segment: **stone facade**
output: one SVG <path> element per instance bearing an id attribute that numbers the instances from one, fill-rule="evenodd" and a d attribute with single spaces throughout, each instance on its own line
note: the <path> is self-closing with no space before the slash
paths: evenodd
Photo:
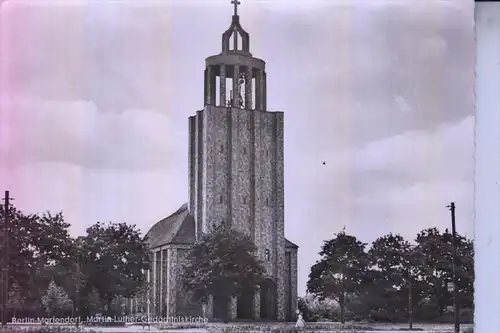
<path id="1" fill-rule="evenodd" d="M 212 296 L 207 305 L 193 304 L 187 291 L 183 289 L 180 279 L 181 269 L 196 238 L 213 226 L 225 223 L 250 236 L 258 250 L 256 254 L 264 263 L 266 282 L 255 295 L 247 295 L 246 299 L 232 298 L 227 306 L 228 318 L 237 320 L 241 309 L 249 307 L 253 319 L 294 321 L 297 307 L 297 246 L 284 238 L 284 112 L 267 111 L 267 101 L 265 61 L 252 56 L 249 50 L 249 37 L 240 25 L 238 15 L 234 15 L 231 27 L 223 34 L 222 53 L 206 58 L 204 108 L 189 118 L 189 202 L 169 217 L 155 224 L 147 234 L 153 254 L 153 267 L 149 275 L 152 280 L 153 303 L 150 314 L 168 316 L 201 315 L 211 318 L 215 315 L 216 301 Z M 230 48 L 229 38 L 234 38 L 234 47 Z M 238 33 L 241 39 L 235 38 L 233 33 Z"/>
<path id="2" fill-rule="evenodd" d="M 257 254 L 264 262 L 267 274 L 277 285 L 277 318 L 283 321 L 286 317 L 285 282 L 284 196 L 283 113 L 220 107 L 207 105 L 205 109 L 190 119 L 190 124 L 205 124 L 201 129 L 191 127 L 191 149 L 190 165 L 193 165 L 190 181 L 190 211 L 194 212 L 197 234 L 208 231 L 211 226 L 225 222 L 230 223 L 234 228 L 251 236 L 259 250 Z M 265 258 L 267 249 L 269 258 Z"/>

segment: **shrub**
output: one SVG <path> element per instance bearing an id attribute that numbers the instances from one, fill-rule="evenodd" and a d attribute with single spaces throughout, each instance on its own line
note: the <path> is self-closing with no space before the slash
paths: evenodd
<path id="1" fill-rule="evenodd" d="M 465 308 L 460 310 L 460 321 L 463 323 L 473 323 L 474 314 L 474 310 L 470 308 Z"/>
<path id="2" fill-rule="evenodd" d="M 294 324 L 253 324 L 255 325 L 250 324 L 244 325 L 244 324 L 225 326 L 211 325 L 207 325 L 207 331 L 211 333 L 242 333 L 255 332 L 284 333 L 292 333 L 305 332 L 309 333 L 320 332 L 337 332 L 364 331 L 374 330 L 370 327 L 358 325 L 353 325 L 349 324 L 341 325 L 337 323 L 330 323 L 332 324 L 324 323 L 320 324 L 316 323 L 306 323 L 306 325 L 303 329 L 296 328 Z"/>
<path id="3" fill-rule="evenodd" d="M 81 323 L 85 326 L 93 326 L 112 327 L 122 327 L 126 326 L 125 322 L 113 321 L 100 321 L 92 322 L 89 321 Z"/>
<path id="4" fill-rule="evenodd" d="M 298 299 L 298 308 L 301 313 L 302 311 L 303 319 L 306 321 L 312 321 L 312 315 L 309 303 L 308 303 L 307 299 L 300 297 Z"/>
<path id="5" fill-rule="evenodd" d="M 163 323 L 158 326 L 159 330 L 176 329 L 188 329 L 199 328 L 203 328 L 207 327 L 207 325 L 202 323 Z"/>
<path id="6" fill-rule="evenodd" d="M 383 309 L 379 310 L 370 310 L 369 314 L 369 318 L 373 321 L 378 322 L 398 322 L 399 317 L 394 314 L 393 312 Z"/>
<path id="7" fill-rule="evenodd" d="M 47 314 L 52 315 L 60 315 L 66 311 L 70 311 L 72 306 L 72 302 L 68 295 L 62 287 L 56 285 L 54 281 L 51 281 L 49 285 L 46 293 L 41 299 L 43 305 Z"/>
<path id="8" fill-rule="evenodd" d="M 337 321 L 339 316 L 340 309 L 336 301 L 326 298 L 328 299 L 321 300 L 315 297 L 311 294 L 307 294 L 304 298 L 299 298 L 298 308 L 302 312 L 304 320 L 307 322 L 326 321 Z M 351 320 L 348 318 L 349 314 L 348 311 L 346 311 L 345 316 L 345 320 Z"/>

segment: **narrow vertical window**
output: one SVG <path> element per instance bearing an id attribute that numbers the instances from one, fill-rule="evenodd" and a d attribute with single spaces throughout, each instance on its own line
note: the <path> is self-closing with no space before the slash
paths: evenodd
<path id="1" fill-rule="evenodd" d="M 223 197 L 222 194 L 219 198 L 219 203 L 221 203 L 222 205 L 223 201 Z"/>
<path id="2" fill-rule="evenodd" d="M 246 197 L 243 197 L 243 204 L 246 204 Z"/>
<path id="3" fill-rule="evenodd" d="M 270 260 L 270 251 L 269 249 L 265 249 L 265 260 L 268 261 Z"/>
<path id="4" fill-rule="evenodd" d="M 269 199 L 270 198 L 266 197 L 266 205 L 269 205 Z"/>
<path id="5" fill-rule="evenodd" d="M 224 147 L 222 144 L 220 147 L 220 152 L 223 153 L 224 151 Z"/>
<path id="6" fill-rule="evenodd" d="M 220 95 L 220 76 L 216 76 L 215 81 L 215 105 L 219 106 L 220 104 L 221 106 Z"/>
<path id="7" fill-rule="evenodd" d="M 266 150 L 266 157 L 269 157 L 269 152 L 270 151 Z"/>
<path id="8" fill-rule="evenodd" d="M 243 148 L 243 154 L 245 155 L 247 152 L 246 148 Z"/>
<path id="9" fill-rule="evenodd" d="M 251 81 L 252 91 L 252 99 L 251 101 L 252 105 L 252 109 L 256 109 L 256 78 L 254 77 L 252 77 L 252 83 Z"/>

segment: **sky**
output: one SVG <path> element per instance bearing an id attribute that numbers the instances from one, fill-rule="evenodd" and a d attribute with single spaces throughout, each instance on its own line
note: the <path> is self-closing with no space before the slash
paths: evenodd
<path id="1" fill-rule="evenodd" d="M 243 0 L 239 10 L 242 26 L 250 35 L 250 52 L 267 63 L 268 110 L 285 112 L 285 236 L 299 246 L 299 296 L 304 294 L 310 268 L 319 258 L 320 245 L 343 229 L 367 243 L 390 232 L 400 234 L 412 242 L 418 232 L 427 227 L 450 228 L 450 213 L 446 207 L 453 200 L 456 204 L 457 232 L 473 238 L 474 40 L 473 5 L 472 1 L 404 0 L 255 1 Z M 125 222 L 137 225 L 144 233 L 156 222 L 170 214 L 188 200 L 188 117 L 202 108 L 204 59 L 221 51 L 221 35 L 229 26 L 233 9 L 229 0 L 181 1 L 121 0 L 10 1 L 0 5 L 0 190 L 10 190 L 16 207 L 27 213 L 62 211 L 75 236 L 96 222 Z"/>

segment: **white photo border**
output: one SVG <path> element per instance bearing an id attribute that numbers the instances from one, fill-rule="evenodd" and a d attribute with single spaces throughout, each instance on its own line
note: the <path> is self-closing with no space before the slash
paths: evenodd
<path id="1" fill-rule="evenodd" d="M 475 73 L 476 77 L 475 92 L 476 97 L 475 114 L 475 198 L 474 204 L 475 216 L 474 222 L 475 258 L 474 333 L 487 333 L 500 332 L 500 2 L 494 1 L 476 1 L 475 5 L 476 53 Z"/>

